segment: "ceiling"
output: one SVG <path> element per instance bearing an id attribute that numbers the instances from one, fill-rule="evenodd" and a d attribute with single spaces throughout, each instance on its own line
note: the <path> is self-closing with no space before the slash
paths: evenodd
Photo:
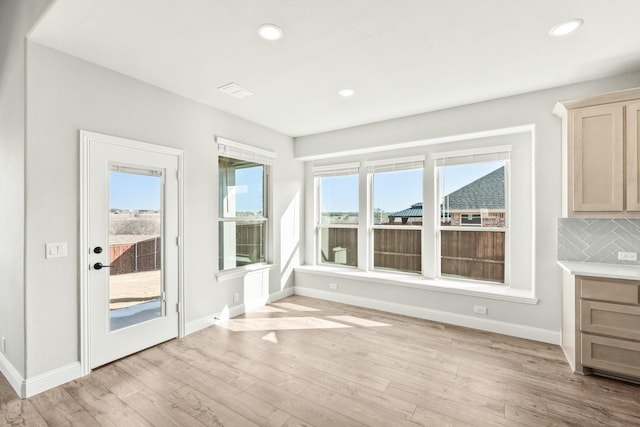
<path id="1" fill-rule="evenodd" d="M 31 40 L 295 137 L 456 106 L 633 71 L 640 70 L 640 0 L 308 0 L 57 0 L 30 34 Z M 582 18 L 585 24 L 573 34 L 554 39 L 547 34 L 553 25 L 571 18 Z M 280 41 L 267 41 L 257 37 L 256 28 L 263 23 L 277 23 L 285 32 Z M 253 96 L 238 100 L 216 89 L 230 82 L 235 82 L 254 92 Z M 345 99 L 336 93 L 345 88 L 356 90 L 353 96 Z"/>

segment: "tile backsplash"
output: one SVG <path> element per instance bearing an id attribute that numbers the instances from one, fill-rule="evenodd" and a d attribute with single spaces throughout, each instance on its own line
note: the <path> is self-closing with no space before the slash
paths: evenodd
<path id="1" fill-rule="evenodd" d="M 558 260 L 591 262 L 615 264 L 640 265 L 639 261 L 618 261 L 618 251 L 640 253 L 640 219 L 626 219 L 622 218 L 610 219 L 566 218 L 560 218 L 558 222 Z"/>

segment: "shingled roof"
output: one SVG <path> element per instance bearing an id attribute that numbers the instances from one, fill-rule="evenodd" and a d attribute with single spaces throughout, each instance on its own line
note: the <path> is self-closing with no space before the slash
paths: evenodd
<path id="1" fill-rule="evenodd" d="M 459 210 L 480 209 L 505 209 L 505 195 L 504 166 L 490 173 L 445 196 L 448 201 L 448 210 L 453 211 Z M 389 214 L 389 217 L 402 218 L 422 217 L 423 204 L 421 202 L 413 204 L 410 208 L 404 210 Z"/>
<path id="2" fill-rule="evenodd" d="M 446 203 L 449 211 L 475 209 L 505 209 L 505 188 L 504 167 L 502 167 L 445 196 Z"/>

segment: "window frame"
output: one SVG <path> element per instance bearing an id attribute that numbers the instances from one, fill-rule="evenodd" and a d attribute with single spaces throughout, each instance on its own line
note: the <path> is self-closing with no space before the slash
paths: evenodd
<path id="1" fill-rule="evenodd" d="M 426 271 L 424 259 L 424 242 L 425 236 L 424 227 L 426 226 L 425 215 L 424 185 L 426 172 L 426 160 L 424 154 L 415 156 L 378 161 L 371 161 L 366 163 L 367 173 L 367 192 L 366 197 L 368 202 L 367 216 L 367 256 L 368 262 L 367 267 L 367 271 L 408 275 L 411 276 L 424 276 Z M 374 199 L 374 174 L 379 173 L 398 172 L 414 170 L 421 169 L 421 181 L 420 183 L 422 187 L 421 196 L 423 207 L 422 225 L 417 225 L 375 224 Z M 420 230 L 420 271 L 416 272 L 380 267 L 375 267 L 375 230 L 385 230 L 383 229 L 400 230 Z"/>
<path id="2" fill-rule="evenodd" d="M 259 223 L 263 224 L 262 249 L 265 260 L 224 269 L 220 264 L 222 254 L 218 253 L 217 271 L 221 274 L 231 274 L 245 270 L 250 271 L 270 265 L 273 249 L 272 237 L 271 204 L 271 183 L 272 165 L 276 153 L 220 137 L 215 137 L 218 144 L 217 166 L 218 170 L 217 177 L 219 182 L 220 172 L 220 158 L 227 158 L 254 163 L 263 167 L 262 180 L 262 216 L 242 216 L 226 217 L 220 214 L 220 197 L 221 185 L 220 181 L 217 186 L 218 194 L 218 210 L 217 214 L 218 234 L 218 249 L 223 241 L 224 236 L 220 233 L 220 225 L 227 223 L 244 224 Z"/>
<path id="3" fill-rule="evenodd" d="M 313 168 L 314 189 L 315 194 L 314 203 L 315 207 L 314 212 L 315 219 L 314 223 L 315 255 L 315 264 L 319 265 L 340 268 L 355 269 L 359 269 L 359 236 L 362 217 L 358 208 L 358 223 L 352 224 L 322 224 L 322 187 L 321 182 L 322 178 L 341 176 L 356 176 L 358 179 L 358 200 L 360 200 L 360 163 L 350 163 L 348 164 L 343 164 L 319 166 Z M 328 262 L 323 261 L 322 256 L 322 238 L 321 234 L 324 229 L 356 229 L 356 266 L 352 265 Z"/>
<path id="4" fill-rule="evenodd" d="M 479 150 L 465 150 L 457 152 L 439 153 L 433 156 L 435 202 L 433 207 L 435 212 L 435 246 L 434 250 L 436 279 L 446 281 L 451 280 L 507 287 L 511 287 L 511 253 L 510 249 L 511 235 L 510 229 L 511 217 L 511 154 L 511 147 L 489 147 Z M 504 161 L 505 201 L 505 223 L 503 227 L 482 227 L 482 211 L 480 211 L 481 219 L 481 224 L 475 225 L 469 224 L 457 226 L 441 226 L 441 220 L 440 202 L 441 198 L 440 189 L 440 168 L 453 165 L 446 165 L 447 159 L 456 159 L 455 165 L 482 163 L 494 161 Z M 462 276 L 453 276 L 443 275 L 441 258 L 442 240 L 441 234 L 442 230 L 469 232 L 504 232 L 504 282 L 499 282 L 469 278 Z M 464 158 L 469 158 L 468 162 L 460 161 Z M 437 164 L 444 161 L 444 165 Z"/>

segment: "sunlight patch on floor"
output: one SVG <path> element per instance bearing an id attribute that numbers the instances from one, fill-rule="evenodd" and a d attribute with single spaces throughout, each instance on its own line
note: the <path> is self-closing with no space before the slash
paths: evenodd
<path id="1" fill-rule="evenodd" d="M 349 323 L 359 326 L 368 327 L 378 327 L 391 326 L 391 325 L 384 323 L 379 322 L 368 319 L 345 315 L 340 315 L 336 316 L 327 316 L 327 318 L 342 322 Z"/>
<path id="2" fill-rule="evenodd" d="M 262 337 L 262 339 L 273 343 L 276 344 L 278 344 L 277 334 L 275 332 L 271 331 Z"/>
<path id="3" fill-rule="evenodd" d="M 315 317 L 279 317 L 277 318 L 264 318 L 254 319 L 256 318 L 230 319 L 229 321 L 221 323 L 220 326 L 235 332 L 257 331 L 270 330 L 291 330 L 314 329 L 324 329 L 351 328 L 352 326 Z"/>
<path id="4" fill-rule="evenodd" d="M 307 312 L 315 312 L 320 311 L 322 310 L 318 309 L 301 305 L 298 304 L 282 302 L 283 303 L 273 303 L 269 305 L 274 306 L 290 311 Z"/>
<path id="5" fill-rule="evenodd" d="M 282 313 L 287 312 L 287 310 L 275 307 L 271 304 L 255 308 L 251 310 L 250 309 L 250 313 Z"/>

